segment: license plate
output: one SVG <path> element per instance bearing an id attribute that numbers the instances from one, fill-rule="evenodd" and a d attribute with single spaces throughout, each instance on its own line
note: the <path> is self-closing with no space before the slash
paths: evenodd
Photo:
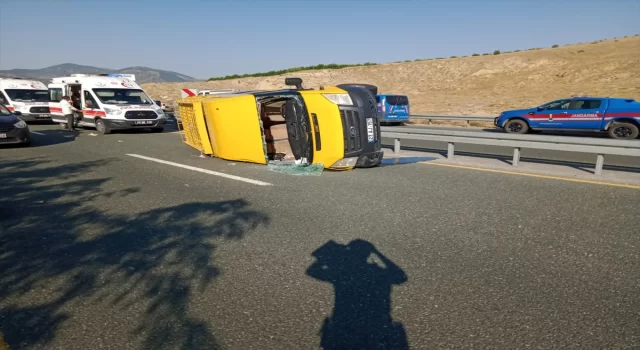
<path id="1" fill-rule="evenodd" d="M 398 116 L 394 115 L 388 115 L 389 118 L 395 118 Z"/>
<path id="2" fill-rule="evenodd" d="M 153 121 L 134 121 L 134 124 L 139 125 L 150 125 L 154 123 Z"/>
<path id="3" fill-rule="evenodd" d="M 0 138 L 7 138 L 7 135 L 5 134 L 0 134 Z"/>
<path id="4" fill-rule="evenodd" d="M 368 140 L 369 143 L 375 142 L 374 134 L 373 119 L 371 118 L 367 118 L 366 122 L 367 126 L 367 130 Z"/>
<path id="5" fill-rule="evenodd" d="M 52 116 L 49 114 L 42 114 L 37 116 L 39 118 L 49 118 Z"/>

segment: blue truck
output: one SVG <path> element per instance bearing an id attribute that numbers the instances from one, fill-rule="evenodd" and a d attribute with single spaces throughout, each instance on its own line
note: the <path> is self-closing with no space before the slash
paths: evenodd
<path id="1" fill-rule="evenodd" d="M 509 133 L 524 133 L 548 130 L 582 131 L 607 132 L 611 138 L 620 139 L 634 139 L 638 137 L 640 126 L 640 103 L 631 98 L 618 98 L 581 96 L 555 100 L 534 108 L 504 111 L 494 120 L 494 125 Z"/>
<path id="2" fill-rule="evenodd" d="M 405 121 L 409 121 L 410 109 L 408 97 L 404 95 L 390 94 L 379 94 L 375 96 L 378 108 L 378 118 L 381 125 L 392 124 L 401 124 Z"/>

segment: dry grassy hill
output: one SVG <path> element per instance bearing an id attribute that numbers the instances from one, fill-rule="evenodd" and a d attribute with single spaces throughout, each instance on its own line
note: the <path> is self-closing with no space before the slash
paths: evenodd
<path id="1" fill-rule="evenodd" d="M 368 83 L 378 85 L 380 93 L 399 93 L 409 95 L 412 107 L 411 113 L 478 115 L 495 115 L 505 109 L 534 106 L 550 100 L 578 94 L 587 95 L 628 97 L 640 100 L 640 36 L 553 48 L 482 56 L 388 64 L 364 67 L 355 67 L 332 70 L 305 71 L 287 75 L 301 77 L 307 87 L 345 83 Z M 221 88 L 254 89 L 275 89 L 284 87 L 284 76 L 261 77 L 220 81 L 181 83 L 151 83 L 141 85 L 153 97 L 170 103 L 180 97 L 180 88 L 216 89 Z"/>

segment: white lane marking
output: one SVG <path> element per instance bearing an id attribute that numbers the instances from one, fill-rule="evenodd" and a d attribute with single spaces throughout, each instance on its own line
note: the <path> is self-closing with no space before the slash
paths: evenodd
<path id="1" fill-rule="evenodd" d="M 160 163 L 170 165 L 208 174 L 245 182 L 261 186 L 271 186 L 272 184 L 256 180 L 250 179 L 228 174 L 222 173 L 217 172 L 205 169 L 195 167 L 172 162 L 154 158 L 136 154 L 126 154 L 130 156 Z"/>
<path id="2" fill-rule="evenodd" d="M 34 131 L 31 131 L 32 134 L 40 135 L 42 136 L 46 136 L 46 134 Z"/>

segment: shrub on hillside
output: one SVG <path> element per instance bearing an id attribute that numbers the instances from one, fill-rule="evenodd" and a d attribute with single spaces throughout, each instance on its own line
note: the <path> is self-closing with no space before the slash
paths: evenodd
<path id="1" fill-rule="evenodd" d="M 471 55 L 473 56 L 480 56 L 480 54 L 475 53 L 473 54 Z"/>
<path id="2" fill-rule="evenodd" d="M 457 58 L 457 56 L 450 56 L 450 58 Z"/>
<path id="3" fill-rule="evenodd" d="M 557 48 L 560 46 L 556 44 L 555 44 L 551 47 L 553 48 Z"/>
<path id="4" fill-rule="evenodd" d="M 238 75 L 240 74 L 229 75 L 221 77 L 213 77 L 208 80 L 210 81 L 214 81 L 235 79 L 251 77 L 264 77 L 273 76 L 302 71 L 309 70 L 336 69 L 340 69 L 350 67 L 368 66 L 377 65 L 377 63 L 367 62 L 362 64 L 321 64 L 313 66 L 307 66 L 297 67 L 281 70 L 277 70 L 265 72 L 248 74 Z"/>
<path id="5" fill-rule="evenodd" d="M 499 55 L 501 52 L 499 50 L 495 50 L 493 53 L 493 55 Z"/>

